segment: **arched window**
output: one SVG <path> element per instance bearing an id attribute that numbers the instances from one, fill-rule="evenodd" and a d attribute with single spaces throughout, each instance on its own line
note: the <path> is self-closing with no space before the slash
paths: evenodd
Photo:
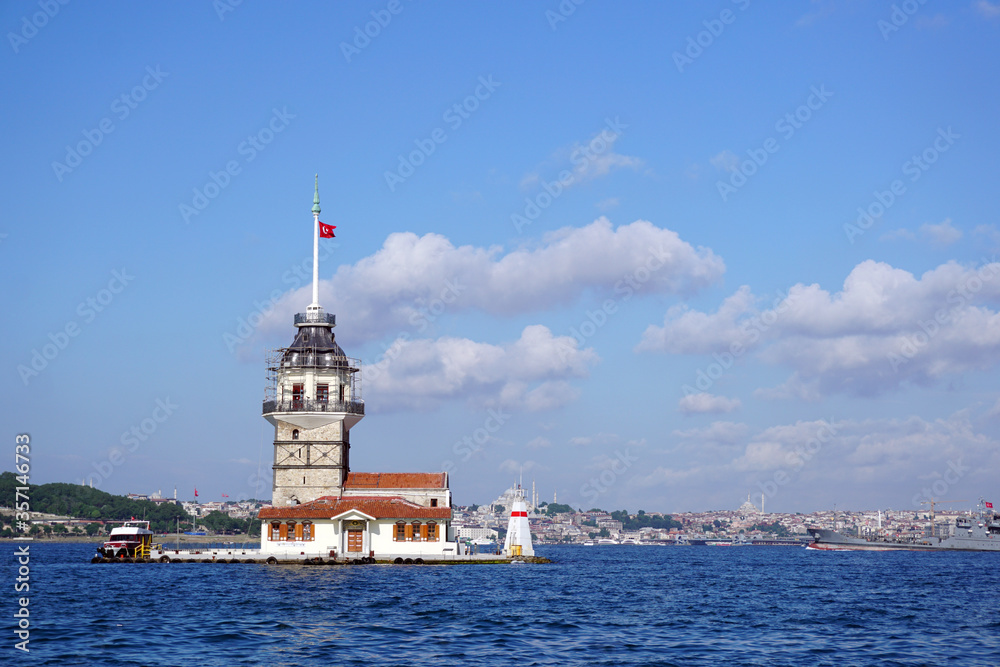
<path id="1" fill-rule="evenodd" d="M 426 539 L 429 541 L 438 541 L 437 523 L 431 520 L 426 526 L 427 530 L 427 535 Z"/>
<path id="2" fill-rule="evenodd" d="M 313 526 L 312 522 L 308 521 L 304 521 L 302 524 L 302 541 L 311 541 L 314 539 L 313 532 Z"/>
<path id="3" fill-rule="evenodd" d="M 271 523 L 270 541 L 278 541 L 281 539 L 280 522 L 275 521 Z"/>
<path id="4" fill-rule="evenodd" d="M 294 440 L 298 440 L 299 438 L 299 430 L 295 428 L 292 432 L 292 439 Z"/>
<path id="5" fill-rule="evenodd" d="M 405 521 L 397 521 L 395 525 L 394 537 L 394 541 L 401 542 L 406 541 L 407 525 Z"/>
<path id="6" fill-rule="evenodd" d="M 294 541 L 296 538 L 296 531 L 302 529 L 297 527 L 296 521 L 288 521 L 286 524 L 286 541 Z"/>
<path id="7" fill-rule="evenodd" d="M 413 541 L 421 541 L 421 525 L 420 521 L 412 521 L 412 527 Z"/>

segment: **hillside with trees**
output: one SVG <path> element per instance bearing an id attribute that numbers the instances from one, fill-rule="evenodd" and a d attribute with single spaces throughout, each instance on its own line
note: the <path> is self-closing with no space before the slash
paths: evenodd
<path id="1" fill-rule="evenodd" d="M 30 485 L 28 494 L 31 512 L 40 512 L 96 521 L 121 521 L 133 518 L 151 521 L 151 529 L 158 532 L 173 532 L 179 518 L 182 528 L 186 522 L 190 528 L 192 518 L 180 506 L 173 503 L 156 503 L 144 500 L 134 500 L 81 485 L 62 483 L 50 483 L 38 485 Z M 3 472 L 0 476 L 0 506 L 11 508 L 16 506 L 16 489 L 19 485 L 13 472 Z"/>

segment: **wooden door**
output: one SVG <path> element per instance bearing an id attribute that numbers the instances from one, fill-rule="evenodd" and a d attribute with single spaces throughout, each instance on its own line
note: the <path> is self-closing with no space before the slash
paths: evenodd
<path id="1" fill-rule="evenodd" d="M 348 530 L 348 552 L 362 552 L 363 544 L 363 530 Z"/>

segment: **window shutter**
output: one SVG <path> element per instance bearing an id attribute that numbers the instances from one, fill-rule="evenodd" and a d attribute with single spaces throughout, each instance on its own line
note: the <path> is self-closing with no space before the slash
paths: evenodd
<path id="1" fill-rule="evenodd" d="M 295 526 L 294 534 L 297 541 L 303 541 L 303 524 L 298 522 Z"/>
<path id="2" fill-rule="evenodd" d="M 420 532 L 422 539 L 426 541 L 428 537 L 428 525 L 423 523 L 420 527 Z"/>
<path id="3" fill-rule="evenodd" d="M 413 528 L 411 524 L 407 524 L 405 527 L 405 536 L 407 541 L 411 541 L 413 537 Z"/>
<path id="4" fill-rule="evenodd" d="M 288 527 L 286 523 L 282 523 L 279 527 L 279 540 L 283 541 L 287 539 L 287 531 Z"/>

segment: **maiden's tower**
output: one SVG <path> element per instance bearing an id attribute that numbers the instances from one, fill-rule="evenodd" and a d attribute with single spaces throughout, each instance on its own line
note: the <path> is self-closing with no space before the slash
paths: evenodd
<path id="1" fill-rule="evenodd" d="M 323 310 L 318 299 L 318 238 L 333 236 L 333 226 L 322 224 L 317 178 L 313 206 L 313 271 L 312 300 L 305 312 L 294 315 L 295 335 L 291 345 L 268 353 L 268 378 L 262 415 L 274 426 L 272 507 L 262 510 L 262 551 L 274 553 L 328 552 L 349 557 L 380 556 L 441 556 L 458 552 L 451 527 L 451 497 L 447 473 L 369 473 L 350 470 L 351 431 L 366 414 L 361 392 L 361 361 L 348 357 L 335 339 L 336 316 Z"/>

